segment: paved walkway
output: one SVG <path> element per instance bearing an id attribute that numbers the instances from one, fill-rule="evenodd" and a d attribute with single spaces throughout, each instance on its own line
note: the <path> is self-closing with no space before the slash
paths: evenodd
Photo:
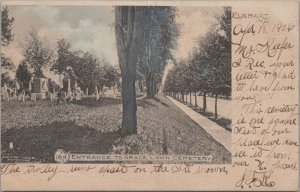
<path id="1" fill-rule="evenodd" d="M 165 96 L 184 112 L 194 121 L 199 125 L 217 141 L 224 146 L 227 150 L 231 151 L 232 140 L 231 139 L 231 132 L 223 128 L 214 122 L 205 117 L 198 113 L 194 111 L 194 110 L 187 106 L 168 96 Z"/>

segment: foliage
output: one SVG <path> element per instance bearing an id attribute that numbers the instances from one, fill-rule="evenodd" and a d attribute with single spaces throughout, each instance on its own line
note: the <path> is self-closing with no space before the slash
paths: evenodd
<path id="1" fill-rule="evenodd" d="M 103 88 L 105 81 L 103 77 L 104 75 L 104 71 L 102 70 L 100 60 L 95 57 L 91 54 L 87 52 L 80 52 L 78 53 L 77 54 L 77 58 L 78 56 L 77 62 L 73 63 L 72 68 L 75 77 L 78 82 L 79 86 L 84 89 L 88 88 L 90 93 L 94 92 L 95 86 L 97 86 L 98 90 Z"/>
<path id="2" fill-rule="evenodd" d="M 62 39 L 57 42 L 57 58 L 53 65 L 52 64 L 51 70 L 59 74 L 63 74 L 67 72 L 68 67 L 72 67 L 71 66 L 76 59 L 76 58 L 73 52 L 70 50 L 71 46 L 70 41 L 69 43 L 66 39 Z"/>
<path id="3" fill-rule="evenodd" d="M 15 83 L 10 77 L 8 74 L 9 73 L 1 73 L 1 85 L 3 88 L 5 82 L 8 86 L 8 87 L 13 88 L 15 87 Z"/>
<path id="4" fill-rule="evenodd" d="M 14 19 L 14 17 L 9 17 L 9 11 L 7 6 L 6 6 L 2 9 L 1 14 L 1 44 L 2 46 L 6 46 L 10 43 L 9 42 L 13 40 L 13 36 L 14 36 L 12 32 L 12 26 Z"/>
<path id="5" fill-rule="evenodd" d="M 18 67 L 16 73 L 16 78 L 20 85 L 20 89 L 23 90 L 28 90 L 30 81 L 31 80 L 31 76 L 32 76 L 29 70 L 28 69 L 28 65 L 24 60 Z"/>
<path id="6" fill-rule="evenodd" d="M 15 70 L 15 66 L 12 61 L 8 58 L 2 53 L 1 54 L 1 86 L 5 85 L 3 84 L 5 83 L 11 87 L 14 85 L 12 84 L 14 84 L 12 79 L 11 78 L 9 73 Z"/>
<path id="7" fill-rule="evenodd" d="M 24 54 L 25 60 L 34 70 L 33 74 L 37 77 L 44 77 L 43 70 L 46 66 L 50 66 L 52 64 L 53 60 L 53 52 L 46 43 L 46 42 L 41 39 L 38 35 L 37 31 L 35 29 L 31 29 L 26 36 L 24 43 Z"/>
<path id="8" fill-rule="evenodd" d="M 59 88 L 59 85 L 54 81 L 50 78 L 48 80 L 48 88 L 49 92 L 54 93 L 55 90 L 56 92 Z"/>
<path id="9" fill-rule="evenodd" d="M 155 95 L 154 90 L 158 81 L 158 77 L 162 72 L 168 60 L 174 60 L 172 52 L 176 47 L 177 39 L 179 35 L 179 27 L 175 21 L 176 12 L 176 8 L 172 7 L 142 7 L 142 21 L 140 26 L 142 30 L 141 41 L 143 42 L 139 51 L 139 55 L 137 68 L 137 72 L 139 79 L 145 79 L 147 83 L 147 96 L 151 98 Z M 143 75 L 144 77 L 139 76 Z"/>
<path id="10" fill-rule="evenodd" d="M 109 64 L 110 63 L 105 62 L 103 67 L 102 67 L 104 71 L 103 79 L 104 77 L 105 81 L 105 84 L 103 84 L 107 87 L 112 87 L 116 85 L 119 81 L 120 76 L 117 71 L 116 68 Z"/>
<path id="11" fill-rule="evenodd" d="M 62 39 L 57 42 L 57 58 L 52 67 L 51 66 L 51 70 L 60 75 L 64 76 L 64 84 L 68 85 L 67 84 L 68 79 L 70 79 L 72 88 L 74 88 L 75 80 L 84 91 L 87 87 L 90 93 L 92 94 L 95 90 L 96 85 L 99 91 L 102 89 L 104 85 L 110 87 L 116 84 L 119 79 L 119 75 L 114 67 L 104 59 L 99 59 L 90 53 L 79 50 L 75 51 L 71 50 L 72 47 L 70 41 L 69 43 L 66 39 Z M 68 87 L 64 86 L 66 88 Z"/>
<path id="12" fill-rule="evenodd" d="M 167 92 L 172 92 L 179 93 L 187 91 L 198 91 L 209 92 L 216 94 L 231 95 L 231 31 L 230 8 L 225 7 L 223 14 L 216 17 L 218 22 L 217 24 L 211 26 L 207 34 L 199 39 L 198 44 L 191 53 L 190 57 L 177 63 L 167 76 L 164 89 Z"/>
<path id="13" fill-rule="evenodd" d="M 1 14 L 1 46 L 8 46 L 9 44 L 13 39 L 12 26 L 14 19 L 14 17 L 10 17 L 9 15 L 9 11 L 7 6 L 6 6 L 2 9 Z M 3 86 L 5 82 L 9 87 L 13 87 L 14 85 L 14 83 L 10 76 L 9 72 L 12 72 L 15 68 L 13 62 L 8 58 L 1 52 L 1 86 Z"/>

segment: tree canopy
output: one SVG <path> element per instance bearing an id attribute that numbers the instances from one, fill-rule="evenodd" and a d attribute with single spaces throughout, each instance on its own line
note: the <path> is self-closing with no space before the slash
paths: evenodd
<path id="1" fill-rule="evenodd" d="M 88 88 L 89 92 L 92 93 L 94 92 L 96 87 L 101 90 L 105 86 L 109 87 L 114 86 L 119 79 L 119 75 L 117 71 L 111 64 L 107 62 L 104 58 L 100 59 L 96 57 L 92 54 L 86 51 L 78 50 L 73 50 L 70 42 L 69 43 L 66 39 L 62 39 L 57 42 L 57 57 L 54 63 L 51 68 L 52 71 L 58 74 L 63 76 L 66 80 L 70 78 L 72 87 L 76 81 L 81 88 L 84 89 Z"/>
<path id="2" fill-rule="evenodd" d="M 14 19 L 14 17 L 10 17 L 9 15 L 9 11 L 7 6 L 6 5 L 3 9 L 2 7 L 1 15 L 2 19 L 1 20 L 1 45 L 3 46 L 7 46 L 13 39 L 12 26 Z"/>
<path id="3" fill-rule="evenodd" d="M 161 75 L 168 60 L 174 60 L 172 52 L 176 47 L 177 43 L 177 39 L 179 35 L 179 27 L 175 20 L 177 10 L 173 7 L 143 7 L 141 16 L 143 23 L 142 21 L 140 25 L 142 35 L 140 41 L 142 42 L 141 47 L 139 50 L 138 58 L 137 73 L 143 75 L 142 79 L 145 79 L 147 84 L 147 97 L 153 98 L 156 90 L 157 78 Z M 158 80 L 161 81 L 161 78 Z"/>
<path id="4" fill-rule="evenodd" d="M 14 17 L 10 17 L 9 15 L 9 11 L 7 6 L 5 6 L 1 11 L 1 46 L 8 46 L 9 44 L 13 39 L 12 27 L 14 19 Z M 14 84 L 14 83 L 12 79 L 10 77 L 9 72 L 13 71 L 15 68 L 15 67 L 12 61 L 1 52 L 1 85 L 2 87 L 4 83 L 7 83 L 11 88 Z"/>
<path id="5" fill-rule="evenodd" d="M 222 14 L 217 16 L 217 23 L 211 26 L 206 34 L 198 40 L 198 45 L 193 50 L 190 57 L 177 63 L 167 76 L 164 89 L 165 91 L 176 92 L 184 92 L 188 90 L 209 92 L 216 94 L 231 95 L 231 31 L 230 8 L 225 7 Z"/>
<path id="6" fill-rule="evenodd" d="M 47 44 L 46 41 L 42 41 L 37 32 L 33 27 L 28 33 L 26 36 L 24 43 L 24 52 L 25 62 L 27 62 L 34 70 L 33 74 L 34 73 L 35 77 L 45 77 L 43 73 L 43 68 L 44 70 L 46 66 L 51 66 L 54 57 L 53 56 L 53 52 Z"/>
<path id="7" fill-rule="evenodd" d="M 197 106 L 197 92 L 203 92 L 203 111 L 206 111 L 206 92 L 215 95 L 215 118 L 217 118 L 217 99 L 219 95 L 231 96 L 231 10 L 229 7 L 225 7 L 222 14 L 216 16 L 217 22 L 210 27 L 208 31 L 204 36 L 199 38 L 197 46 L 192 51 L 189 57 L 177 63 L 169 73 L 166 79 L 164 89 L 165 93 L 175 95 L 181 94 L 184 102 L 184 93 L 190 93 L 190 101 L 191 99 L 191 93 L 195 91 L 195 103 Z"/>
<path id="8" fill-rule="evenodd" d="M 16 78 L 20 85 L 20 89 L 23 90 L 28 90 L 30 81 L 31 80 L 31 76 L 32 76 L 29 70 L 28 65 L 24 60 L 18 67 L 16 71 Z"/>

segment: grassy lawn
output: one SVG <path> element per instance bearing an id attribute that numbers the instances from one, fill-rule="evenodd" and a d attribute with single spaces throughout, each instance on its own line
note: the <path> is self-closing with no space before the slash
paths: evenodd
<path id="1" fill-rule="evenodd" d="M 62 149 L 75 153 L 119 154 L 142 154 L 197 155 L 213 155 L 214 159 L 212 163 L 231 163 L 231 154 L 222 145 L 217 142 L 164 96 L 159 96 L 152 101 L 141 97 L 137 102 L 138 106 L 137 110 L 138 120 L 138 134 L 122 137 L 118 132 L 120 128 L 122 115 L 121 110 L 121 99 L 101 98 L 97 101 L 91 98 L 71 103 L 62 103 L 58 105 L 54 101 L 20 102 L 2 102 L 1 108 L 2 128 L 1 140 L 2 162 L 12 161 L 6 157 L 14 158 L 15 156 L 28 157 L 28 161 L 35 162 L 54 162 L 54 152 L 58 149 Z M 13 143 L 13 147 L 11 150 L 8 143 Z"/>

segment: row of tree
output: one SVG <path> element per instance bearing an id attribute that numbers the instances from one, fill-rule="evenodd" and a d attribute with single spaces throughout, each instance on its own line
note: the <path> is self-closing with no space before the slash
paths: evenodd
<path id="1" fill-rule="evenodd" d="M 141 36 L 139 41 L 143 46 L 138 50 L 137 73 L 142 74 L 138 76 L 138 80 L 142 79 L 145 80 L 147 89 L 147 97 L 153 99 L 158 90 L 158 85 L 161 81 L 164 68 L 168 60 L 174 60 L 172 52 L 176 47 L 177 41 L 179 34 L 179 26 L 176 24 L 175 19 L 177 11 L 174 7 L 144 7 L 141 11 L 140 9 L 141 15 L 140 28 L 142 28 Z"/>
<path id="2" fill-rule="evenodd" d="M 119 83 L 119 74 L 116 68 L 114 67 L 104 59 L 99 59 L 94 56 L 88 52 L 80 51 L 72 51 L 70 43 L 64 39 L 62 39 L 57 42 L 57 59 L 50 69 L 60 76 L 62 75 L 66 78 L 71 79 L 71 82 L 77 81 L 79 86 L 84 89 L 88 88 L 88 89 L 91 94 L 97 86 L 101 91 L 104 86 L 113 87 Z M 75 83 L 70 83 L 73 85 Z"/>
<path id="3" fill-rule="evenodd" d="M 231 96 L 231 8 L 226 7 L 221 15 L 216 16 L 217 20 L 217 23 L 212 25 L 203 37 L 199 38 L 197 46 L 193 50 L 189 57 L 176 63 L 174 67 L 168 73 L 164 86 L 164 92 L 169 95 L 176 97 L 184 102 L 184 95 L 190 94 L 190 101 L 193 92 L 195 95 L 195 104 L 197 108 L 197 96 L 198 92 L 203 93 L 203 110 L 206 111 L 206 95 L 209 93 L 215 96 L 215 118 L 217 118 L 217 100 L 220 95 Z"/>
<path id="4" fill-rule="evenodd" d="M 27 88 L 32 75 L 33 77 L 44 78 L 45 76 L 43 72 L 46 68 L 58 75 L 63 85 L 70 79 L 72 88 L 74 88 L 75 80 L 82 89 L 88 89 L 89 93 L 93 93 L 96 86 L 100 91 L 104 86 L 113 87 L 119 82 L 119 75 L 117 69 L 114 67 L 104 59 L 99 59 L 89 52 L 80 50 L 73 51 L 71 48 L 71 43 L 64 39 L 59 40 L 57 43 L 57 50 L 55 55 L 53 50 L 49 49 L 45 42 L 41 40 L 35 30 L 33 30 L 28 33 L 24 46 L 24 58 L 25 58 L 19 66 L 16 72 L 16 78 L 20 84 L 21 88 Z M 55 82 L 51 82 L 48 84 L 55 84 Z M 32 74 L 29 69 L 32 69 Z M 62 86 L 66 89 L 67 86 Z"/>

